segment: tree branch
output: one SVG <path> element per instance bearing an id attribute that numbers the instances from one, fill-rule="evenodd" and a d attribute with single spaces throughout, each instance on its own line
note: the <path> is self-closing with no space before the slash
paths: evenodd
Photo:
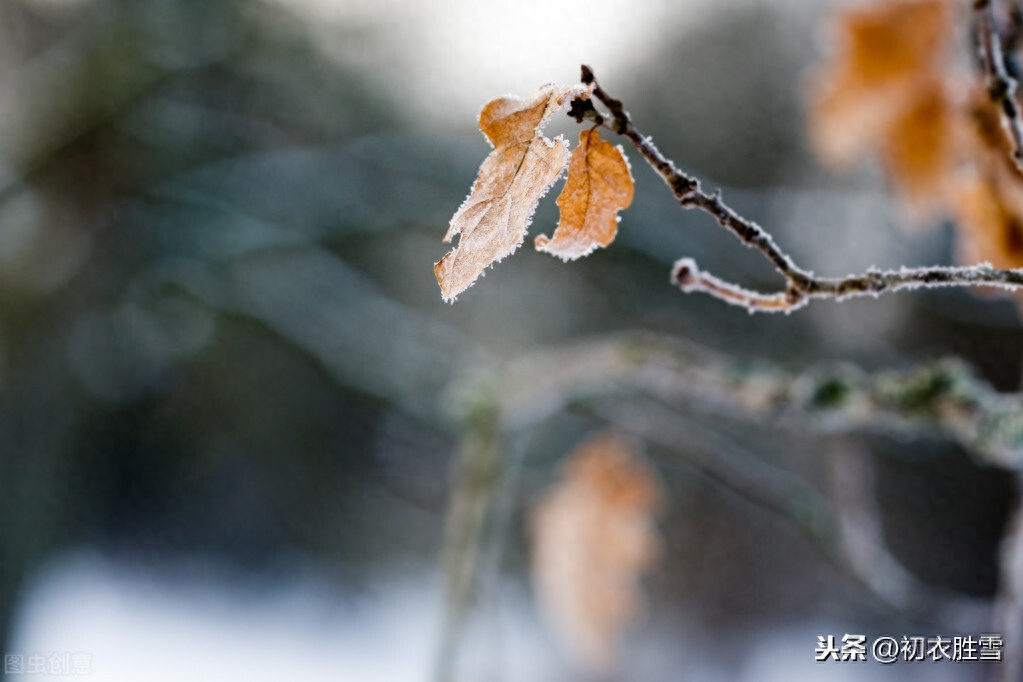
<path id="1" fill-rule="evenodd" d="M 974 0 L 973 7 L 977 20 L 978 40 L 985 72 L 987 92 L 990 98 L 1002 111 L 1002 122 L 1012 141 L 1012 159 L 1019 170 L 1023 173 L 1023 121 L 1018 103 L 1015 96 L 1018 84 L 1007 70 L 1001 38 L 997 27 L 992 0 Z"/>
<path id="2" fill-rule="evenodd" d="M 744 244 L 761 252 L 786 280 L 785 291 L 769 294 L 750 291 L 700 270 L 692 259 L 684 258 L 676 262 L 672 272 L 672 281 L 685 292 L 700 291 L 753 312 L 790 312 L 804 306 L 812 299 L 842 299 L 916 288 L 932 288 L 946 286 L 991 286 L 1014 290 L 1023 289 L 1023 270 L 999 270 L 987 263 L 956 267 L 938 266 L 892 270 L 868 269 L 865 273 L 839 278 L 819 277 L 797 265 L 774 241 L 771 235 L 755 222 L 741 216 L 722 201 L 720 189 L 709 194 L 703 191 L 699 181 L 680 170 L 654 146 L 653 142 L 635 127 L 621 101 L 609 95 L 597 82 L 592 70 L 584 65 L 582 69 L 582 83 L 593 85 L 592 96 L 607 107 L 612 116 L 606 118 L 588 101 L 576 100 L 569 113 L 578 121 L 587 120 L 625 136 L 667 184 L 683 208 L 702 210 L 731 232 Z M 1017 105 L 1010 95 L 1016 84 L 1010 79 L 1009 96 L 1012 108 Z M 1015 122 L 1019 125 L 1019 109 L 1014 108 Z M 1001 73 L 1005 73 L 1004 63 L 999 58 Z M 1023 142 L 1023 127 L 1019 127 L 1020 141 Z"/>
<path id="3" fill-rule="evenodd" d="M 453 679 L 463 630 L 476 596 L 488 543 L 496 541 L 492 534 L 503 475 L 501 440 L 492 416 L 488 411 L 475 411 L 463 420 L 463 436 L 456 481 L 445 526 L 446 534 L 442 561 L 445 584 L 444 620 L 441 629 L 432 678 L 433 682 L 449 682 Z"/>
<path id="4" fill-rule="evenodd" d="M 968 601 L 922 583 L 902 567 L 885 546 L 877 509 L 872 505 L 869 475 L 869 463 L 856 452 L 840 452 L 829 458 L 829 464 L 838 480 L 827 498 L 802 478 L 745 451 L 721 435 L 712 433 L 680 417 L 679 413 L 651 399 L 639 401 L 630 399 L 612 402 L 596 410 L 596 414 L 614 426 L 676 454 L 701 473 L 750 503 L 774 513 L 801 533 L 823 558 L 889 607 L 914 617 L 932 620 L 936 612 L 951 608 L 966 608 Z"/>
<path id="5" fill-rule="evenodd" d="M 793 424 L 825 432 L 869 431 L 936 436 L 956 440 L 985 462 L 1004 468 L 1023 467 L 1023 395 L 999 393 L 977 377 L 961 362 L 949 359 L 928 363 L 907 371 L 885 371 L 870 375 L 848 365 L 828 365 L 794 373 L 771 364 L 741 361 L 668 337 L 644 333 L 621 335 L 556 350 L 539 351 L 504 365 L 499 374 L 475 377 L 460 384 L 462 411 L 493 410 L 500 429 L 506 433 L 534 426 L 569 406 L 606 397 L 637 392 L 669 400 L 681 400 L 770 423 Z"/>
<path id="6" fill-rule="evenodd" d="M 823 507 L 821 496 L 802 481 L 755 458 L 738 454 L 721 439 L 694 438 L 692 427 L 680 427 L 676 413 L 666 405 L 697 406 L 767 423 L 834 433 L 865 431 L 944 437 L 958 441 L 980 460 L 998 467 L 1019 470 L 1023 465 L 1023 394 L 1000 394 L 956 360 L 940 360 L 905 371 L 885 371 L 869 374 L 848 365 L 828 365 L 794 373 L 766 362 L 739 360 L 669 337 L 640 332 L 531 353 L 486 372 L 472 375 L 453 385 L 451 397 L 466 433 L 462 470 L 448 527 L 447 565 L 448 588 L 447 623 L 435 681 L 447 682 L 452 672 L 458 640 L 482 573 L 492 569 L 482 559 L 494 528 L 493 519 L 501 487 L 509 484 L 496 443 L 506 442 L 510 434 L 523 432 L 568 409 L 579 409 L 671 450 L 685 444 L 684 453 L 693 465 L 754 503 L 775 511 L 794 524 L 828 558 L 885 602 L 909 613 L 923 614 L 958 602 L 947 594 L 921 586 L 885 549 L 872 508 L 863 507 L 862 492 L 847 490 L 832 513 Z M 847 487 L 867 474 L 848 461 L 833 465 Z"/>

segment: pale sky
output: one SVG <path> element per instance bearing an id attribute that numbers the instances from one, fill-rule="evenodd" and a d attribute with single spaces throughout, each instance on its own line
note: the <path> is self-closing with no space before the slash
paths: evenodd
<path id="1" fill-rule="evenodd" d="M 485 101 L 506 94 L 528 95 L 547 82 L 570 83 L 578 81 L 580 63 L 590 63 L 604 79 L 627 79 L 641 57 L 675 35 L 687 23 L 698 22 L 722 3 L 711 0 L 642 0 L 624 3 L 616 0 L 563 1 L 551 0 L 444 0 L 420 4 L 409 0 L 268 0 L 289 7 L 309 19 L 311 31 L 325 51 L 349 63 L 370 64 L 383 69 L 385 89 L 408 92 L 418 110 L 410 116 L 429 126 L 451 126 L 453 121 L 463 121 L 469 111 L 474 116 Z M 744 5 L 758 0 L 731 0 L 732 5 Z"/>

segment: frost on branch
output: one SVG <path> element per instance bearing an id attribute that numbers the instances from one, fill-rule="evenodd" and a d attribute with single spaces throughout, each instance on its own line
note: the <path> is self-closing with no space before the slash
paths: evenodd
<path id="1" fill-rule="evenodd" d="M 652 520 L 662 494 L 657 480 L 630 444 L 615 434 L 603 433 L 582 444 L 568 459 L 560 481 L 538 504 L 532 518 L 533 541 L 532 576 L 540 606 L 573 657 L 592 673 L 607 672 L 613 663 L 618 638 L 639 612 L 643 603 L 637 582 L 658 556 L 658 539 Z"/>
<path id="2" fill-rule="evenodd" d="M 593 128 L 580 133 L 579 145 L 572 152 L 566 184 L 557 201 L 562 216 L 552 238 L 541 235 L 535 239 L 535 248 L 567 260 L 573 260 L 588 254 L 598 247 L 606 247 L 615 239 L 618 223 L 617 212 L 632 204 L 634 185 L 629 166 L 620 147 L 602 140 L 597 129 Z"/>
<path id="3" fill-rule="evenodd" d="M 560 137 L 552 141 L 543 136 L 542 129 L 551 116 L 570 100 L 586 93 L 586 88 L 548 85 L 541 89 L 533 99 L 526 101 L 511 97 L 495 99 L 485 105 L 480 114 L 479 127 L 494 148 L 482 165 L 469 195 L 452 218 L 444 241 L 449 242 L 456 235 L 461 234 L 458 246 L 435 264 L 434 269 L 444 299 L 449 302 L 470 286 L 490 265 L 515 251 L 522 242 L 538 201 L 561 175 L 568 159 L 566 142 Z"/>

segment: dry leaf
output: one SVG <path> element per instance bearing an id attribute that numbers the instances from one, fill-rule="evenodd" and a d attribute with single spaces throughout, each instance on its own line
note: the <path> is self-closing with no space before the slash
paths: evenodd
<path id="1" fill-rule="evenodd" d="M 569 457 L 559 483 L 540 501 L 533 513 L 532 579 L 540 606 L 574 658 L 593 672 L 606 672 L 613 663 L 619 637 L 643 606 L 637 581 L 658 555 L 658 539 L 652 522 L 660 495 L 660 486 L 645 464 L 623 439 L 612 434 L 601 434 L 583 444 Z"/>
<path id="2" fill-rule="evenodd" d="M 972 94 L 964 145 L 972 160 L 972 167 L 959 175 L 952 196 L 952 208 L 958 228 L 958 260 L 966 265 L 989 261 L 995 268 L 1012 269 L 1023 267 L 1023 177 L 1011 159 L 1011 142 L 1001 122 L 1000 110 L 992 102 L 983 88 L 977 87 Z"/>
<path id="3" fill-rule="evenodd" d="M 512 253 L 521 244 L 538 201 L 563 172 L 568 156 L 567 146 L 561 137 L 552 141 L 542 136 L 542 128 L 553 114 L 571 99 L 587 92 L 583 87 L 562 87 L 550 85 L 543 88 L 529 102 L 510 97 L 495 99 L 484 106 L 480 114 L 479 127 L 494 148 L 482 164 L 469 195 L 453 217 L 443 241 L 447 242 L 460 233 L 459 245 L 435 264 L 434 269 L 444 300 L 450 301 L 466 289 L 493 263 Z"/>
<path id="4" fill-rule="evenodd" d="M 617 211 L 628 207 L 633 200 L 634 184 L 629 167 L 620 146 L 615 146 L 601 139 L 597 128 L 580 132 L 579 145 L 572 151 L 566 185 L 556 201 L 562 214 L 552 239 L 540 234 L 535 241 L 535 248 L 569 261 L 587 255 L 598 247 L 605 247 L 612 242 L 617 231 L 618 220 Z"/>
<path id="5" fill-rule="evenodd" d="M 922 217 L 934 211 L 944 197 L 947 183 L 954 171 L 957 153 L 956 139 L 958 118 L 961 114 L 944 86 L 936 82 L 922 90 L 890 123 L 882 147 L 882 158 L 889 175 L 908 205 Z"/>
<path id="6" fill-rule="evenodd" d="M 839 17 L 838 58 L 845 85 L 858 89 L 880 89 L 890 86 L 900 86 L 921 76 L 941 69 L 945 51 L 952 36 L 952 18 L 948 0 L 886 0 L 846 10 Z"/>
<path id="7" fill-rule="evenodd" d="M 810 137 L 816 152 L 827 162 L 838 165 L 857 159 L 866 152 L 880 148 L 887 171 L 910 204 L 917 209 L 942 192 L 955 157 L 950 140 L 954 106 L 946 85 L 948 54 L 954 27 L 949 0 L 899 0 L 875 3 L 843 11 L 837 19 L 836 49 L 830 61 L 817 73 L 812 83 L 815 96 L 810 108 Z"/>
<path id="8" fill-rule="evenodd" d="M 996 183 L 987 178 L 969 177 L 961 181 L 955 193 L 954 211 L 960 228 L 958 260 L 966 264 L 988 262 L 998 269 L 1013 269 L 1023 267 L 1023 187 L 1017 184 Z"/>
<path id="9" fill-rule="evenodd" d="M 966 149 L 983 175 L 990 177 L 994 181 L 1012 178 L 1023 180 L 1023 176 L 1012 160 L 1013 143 L 1002 122 L 1002 113 L 1000 107 L 992 101 L 985 87 L 980 83 L 971 92 L 966 110 Z"/>

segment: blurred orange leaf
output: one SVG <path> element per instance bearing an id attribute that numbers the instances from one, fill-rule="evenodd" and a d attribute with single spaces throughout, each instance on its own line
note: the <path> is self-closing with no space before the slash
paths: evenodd
<path id="1" fill-rule="evenodd" d="M 1023 267 L 1023 188 L 1016 184 L 998 183 L 975 177 L 966 177 L 956 186 L 954 206 L 957 220 L 961 227 L 958 259 L 963 263 L 990 262 L 995 268 L 1012 269 Z"/>
<path id="2" fill-rule="evenodd" d="M 965 264 L 988 262 L 999 269 L 1013 269 L 1023 267 L 1023 177 L 1011 159 L 1012 143 L 1001 122 L 1001 113 L 997 105 L 992 102 L 984 88 L 977 87 L 970 96 L 965 139 L 972 163 L 958 174 L 950 195 L 950 206 L 959 228 L 958 261 Z"/>
<path id="3" fill-rule="evenodd" d="M 889 86 L 902 87 L 923 75 L 941 70 L 945 52 L 953 34 L 952 14 L 949 0 L 887 0 L 851 7 L 842 12 L 839 22 L 839 46 L 837 58 L 844 84 L 855 89 L 882 89 Z"/>
<path id="4" fill-rule="evenodd" d="M 834 165 L 846 164 L 872 150 L 880 150 L 886 170 L 911 208 L 925 214 L 933 201 L 945 191 L 945 184 L 955 160 L 954 137 L 955 102 L 949 91 L 949 47 L 954 36 L 953 6 L 949 0 L 887 0 L 860 5 L 840 11 L 835 23 L 836 47 L 830 59 L 816 74 L 811 83 L 814 95 L 809 115 L 810 137 L 820 158 Z"/>
<path id="5" fill-rule="evenodd" d="M 515 251 L 522 242 L 537 203 L 562 173 L 568 159 L 567 143 L 560 137 L 552 141 L 542 136 L 542 129 L 551 116 L 569 100 L 586 93 L 586 88 L 548 85 L 541 89 L 533 99 L 525 101 L 512 97 L 499 98 L 488 102 L 480 113 L 479 127 L 494 148 L 482 164 L 469 195 L 452 218 L 443 241 L 448 242 L 456 235 L 461 234 L 458 246 L 435 264 L 434 269 L 444 300 L 450 301 L 470 286 L 490 265 Z"/>
<path id="6" fill-rule="evenodd" d="M 921 87 L 917 96 L 890 120 L 881 148 L 881 158 L 893 182 L 909 206 L 922 216 L 934 210 L 946 193 L 946 182 L 951 176 L 957 160 L 957 123 L 961 112 L 957 110 L 946 88 L 937 82 L 930 87 Z"/>
<path id="7" fill-rule="evenodd" d="M 552 239 L 540 234 L 535 241 L 535 248 L 569 260 L 585 256 L 598 247 L 607 247 L 616 236 L 618 221 L 617 211 L 628 207 L 633 200 L 634 184 L 629 167 L 620 146 L 615 146 L 601 139 L 597 128 L 580 132 L 579 144 L 572 152 L 566 184 L 556 201 L 562 213 Z"/>
<path id="8" fill-rule="evenodd" d="M 964 116 L 966 123 L 965 147 L 975 166 L 994 182 L 1009 180 L 1016 183 L 1023 181 L 1023 176 L 1012 160 L 1013 146 L 1012 141 L 1002 121 L 1002 113 L 999 105 L 992 101 L 985 87 L 978 83 L 969 95 L 964 110 Z"/>
<path id="9" fill-rule="evenodd" d="M 636 452 L 619 436 L 603 433 L 584 443 L 571 455 L 556 486 L 537 505 L 532 516 L 532 579 L 540 606 L 574 658 L 592 672 L 606 672 L 614 661 L 618 638 L 639 612 L 643 602 L 637 585 L 641 574 L 653 563 L 658 552 L 658 539 L 652 521 L 661 495 L 659 483 Z"/>

